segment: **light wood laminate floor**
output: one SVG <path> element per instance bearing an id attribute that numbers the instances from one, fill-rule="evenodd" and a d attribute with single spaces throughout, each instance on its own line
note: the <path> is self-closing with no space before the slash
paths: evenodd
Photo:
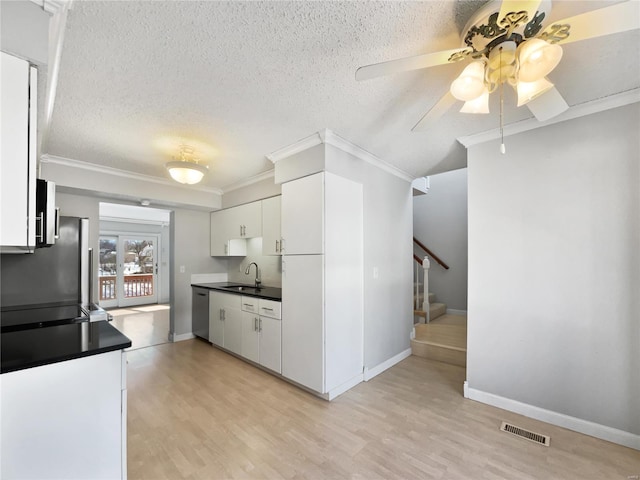
<path id="1" fill-rule="evenodd" d="M 134 306 L 107 310 L 113 317 L 112 325 L 124 334 L 132 341 L 132 345 L 129 350 L 137 349 L 169 342 L 168 338 L 170 317 L 170 306 L 166 304 L 155 304 L 151 305 Z"/>
<path id="2" fill-rule="evenodd" d="M 366 383 L 362 383 L 329 404 L 198 339 L 135 350 L 128 353 L 128 471 L 130 479 L 409 479 L 627 479 L 640 473 L 640 452 L 530 419 L 463 398 L 464 368 L 412 356 Z M 551 437 L 550 447 L 544 447 L 498 430 L 503 420 Z"/>

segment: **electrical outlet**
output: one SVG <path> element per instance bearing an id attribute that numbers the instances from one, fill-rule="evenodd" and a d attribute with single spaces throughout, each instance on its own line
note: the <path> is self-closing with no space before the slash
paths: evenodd
<path id="1" fill-rule="evenodd" d="M 185 273 L 186 269 L 187 268 L 183 265 L 182 264 L 179 268 L 180 273 Z"/>

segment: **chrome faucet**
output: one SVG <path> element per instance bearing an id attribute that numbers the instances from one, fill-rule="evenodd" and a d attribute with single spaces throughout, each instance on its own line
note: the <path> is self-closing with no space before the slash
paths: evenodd
<path id="1" fill-rule="evenodd" d="M 253 262 L 251 262 L 247 267 L 245 271 L 245 275 L 249 275 L 251 265 L 255 265 L 256 274 L 255 281 L 255 286 L 258 290 L 261 286 L 261 280 L 259 274 L 259 269 L 257 263 Z"/>

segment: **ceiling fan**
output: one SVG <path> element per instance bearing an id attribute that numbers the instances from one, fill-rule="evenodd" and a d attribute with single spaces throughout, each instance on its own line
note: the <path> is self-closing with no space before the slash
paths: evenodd
<path id="1" fill-rule="evenodd" d="M 457 101 L 465 101 L 460 111 L 464 113 L 489 113 L 489 94 L 499 89 L 502 127 L 502 103 L 503 87 L 506 83 L 517 90 L 518 106 L 526 105 L 539 121 L 545 121 L 568 109 L 568 105 L 546 76 L 561 61 L 563 44 L 640 28 L 639 5 L 637 1 L 627 1 L 567 18 L 545 25 L 545 20 L 551 10 L 551 0 L 493 0 L 481 7 L 471 18 L 462 32 L 462 47 L 454 49 L 393 60 L 361 67 L 356 70 L 356 80 L 360 81 L 390 74 L 470 60 L 462 72 L 452 83 L 449 91 L 418 122 L 411 130 L 416 131 L 428 127 Z"/>

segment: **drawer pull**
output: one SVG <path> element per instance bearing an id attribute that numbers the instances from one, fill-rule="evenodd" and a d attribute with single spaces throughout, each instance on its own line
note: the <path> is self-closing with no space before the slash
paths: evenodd
<path id="1" fill-rule="evenodd" d="M 274 310 L 272 308 L 262 307 L 263 310 L 272 311 Z"/>

